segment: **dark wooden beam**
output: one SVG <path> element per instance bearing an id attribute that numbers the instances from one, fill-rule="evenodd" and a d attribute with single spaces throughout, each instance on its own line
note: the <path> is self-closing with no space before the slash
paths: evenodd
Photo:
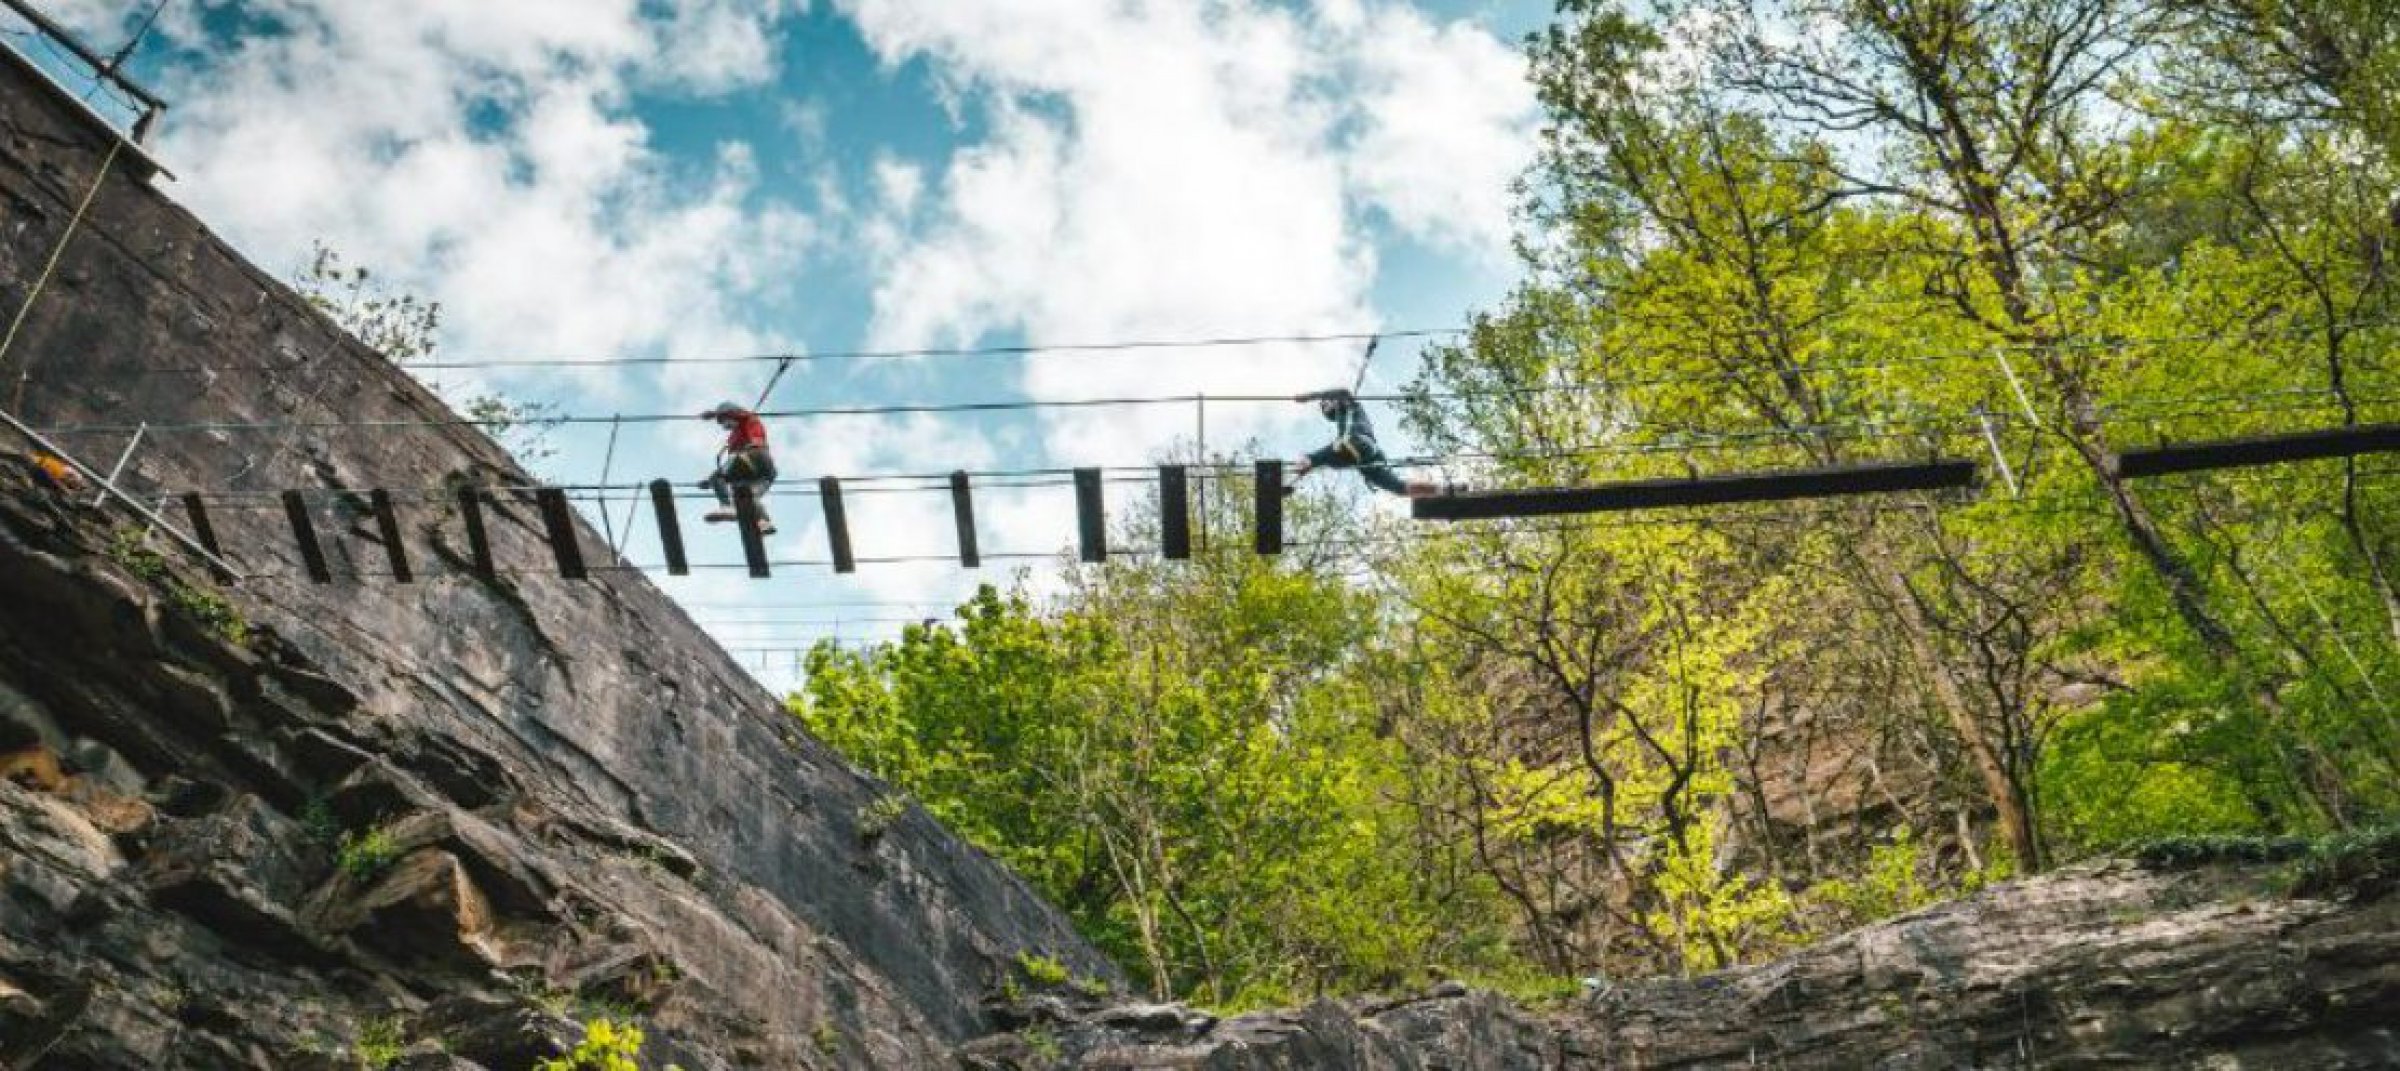
<path id="1" fill-rule="evenodd" d="M 1458 520 L 1541 516 L 1759 502 L 1974 487 L 1977 469 L 1972 461 L 1945 460 L 1925 463 L 1883 463 L 1695 478 L 1674 478 L 1573 487 L 1460 492 L 1412 499 L 1412 515 L 1418 520 Z"/>
<path id="2" fill-rule="evenodd" d="M 835 572 L 841 574 L 855 573 L 856 565 L 851 536 L 847 526 L 846 511 L 838 477 L 826 476 L 819 479 L 822 510 Z"/>
<path id="3" fill-rule="evenodd" d="M 1279 555 L 1284 547 L 1284 526 L 1283 509 L 1286 496 L 1282 461 L 1278 459 L 1258 460 L 1254 466 L 1254 511 L 1256 524 L 1255 551 L 1262 555 Z"/>
<path id="4" fill-rule="evenodd" d="M 561 576 L 568 579 L 585 579 L 589 575 L 580 548 L 573 515 L 562 488 L 541 488 L 535 493 L 544 522 L 547 538 L 551 546 Z"/>
<path id="5" fill-rule="evenodd" d="M 212 558 L 209 565 L 213 577 L 221 584 L 231 583 L 238 579 L 222 562 L 224 557 L 202 498 L 198 493 L 186 493 L 180 497 L 196 540 Z"/>
<path id="6" fill-rule="evenodd" d="M 304 496 L 298 490 L 288 490 L 282 493 L 282 501 L 308 576 L 314 583 L 329 584 L 332 578 Z"/>
<path id="7" fill-rule="evenodd" d="M 1077 468 L 1073 474 L 1077 503 L 1080 538 L 1080 557 L 1083 562 L 1094 563 L 1105 561 L 1107 557 L 1105 507 L 1102 473 L 1098 468 Z"/>
<path id="8" fill-rule="evenodd" d="M 2224 440 L 2124 451 L 2120 456 L 2118 471 L 2123 477 L 2136 478 L 2197 471 L 2256 466 L 2360 455 L 2367 453 L 2400 451 L 2400 424 L 2386 423 L 2276 435 Z"/>
<path id="9" fill-rule="evenodd" d="M 651 482 L 649 487 L 663 552 L 670 575 L 685 576 L 690 572 L 680 526 L 674 487 L 668 480 L 658 479 Z"/>
<path id="10" fill-rule="evenodd" d="M 763 537 L 759 527 L 760 513 L 753 486 L 746 482 L 734 484 L 731 490 L 740 542 L 749 574 L 752 578 L 768 578 L 771 574 Z"/>
<path id="11" fill-rule="evenodd" d="M 1159 468 L 1160 484 L 1161 555 L 1167 560 L 1188 560 L 1191 555 L 1190 507 L 1187 468 L 1182 465 L 1164 465 Z"/>
<path id="12" fill-rule="evenodd" d="M 978 568 L 981 563 L 969 474 L 961 469 L 950 474 L 950 483 L 961 563 L 964 568 Z"/>
<path id="13" fill-rule="evenodd" d="M 456 500 L 463 521 L 476 574 L 487 582 L 497 580 L 497 572 L 482 512 L 482 492 L 477 486 L 463 485 L 457 489 Z"/>
<path id="14" fill-rule="evenodd" d="M 413 583 L 413 573 L 408 558 L 396 509 L 389 492 L 377 487 L 370 492 L 370 501 L 380 538 L 384 544 L 393 579 L 399 584 Z"/>

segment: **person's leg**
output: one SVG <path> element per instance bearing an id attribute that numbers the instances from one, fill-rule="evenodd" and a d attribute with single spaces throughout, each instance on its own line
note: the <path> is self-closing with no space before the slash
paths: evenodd
<path id="1" fill-rule="evenodd" d="M 718 508 L 707 513 L 703 519 L 710 522 L 721 522 L 730 520 L 734 517 L 731 486 L 725 471 L 721 469 L 711 474 L 703 483 L 715 496 L 719 504 Z"/>
<path id="2" fill-rule="evenodd" d="M 757 520 L 762 533 L 772 534 L 777 530 L 769 515 L 767 505 L 769 497 L 768 493 L 775 482 L 770 468 L 768 476 L 750 481 Z"/>
<path id="3" fill-rule="evenodd" d="M 1410 486 L 1402 481 L 1386 462 L 1379 460 L 1359 466 L 1358 472 L 1372 488 L 1394 495 L 1407 495 L 1411 493 Z"/>

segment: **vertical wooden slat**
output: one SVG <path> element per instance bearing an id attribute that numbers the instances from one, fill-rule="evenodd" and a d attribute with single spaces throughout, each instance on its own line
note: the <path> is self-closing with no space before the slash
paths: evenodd
<path id="1" fill-rule="evenodd" d="M 395 506 L 389 492 L 378 487 L 370 492 L 370 501 L 380 537 L 384 543 L 393 578 L 399 584 L 413 583 L 413 575 L 407 555 Z"/>
<path id="2" fill-rule="evenodd" d="M 838 573 L 854 573 L 856 568 L 850 534 L 846 522 L 846 515 L 838 477 L 826 476 L 819 479 L 822 508 L 834 569 Z"/>
<path id="3" fill-rule="evenodd" d="M 680 576 L 689 575 L 689 566 L 680 528 L 673 485 L 667 480 L 659 479 L 651 482 L 649 489 L 659 530 L 662 548 L 670 575 Z"/>
<path id="4" fill-rule="evenodd" d="M 771 574 L 763 537 L 759 529 L 759 509 L 753 488 L 747 483 L 737 483 L 732 488 L 736 517 L 743 552 L 750 576 L 754 578 L 768 578 Z"/>
<path id="5" fill-rule="evenodd" d="M 1073 475 L 1076 494 L 1080 535 L 1080 559 L 1088 563 L 1104 562 L 1107 558 L 1105 509 L 1101 470 L 1094 468 L 1077 468 Z"/>
<path id="6" fill-rule="evenodd" d="M 1160 467 L 1160 516 L 1162 557 L 1171 560 L 1188 560 L 1191 554 L 1190 510 L 1187 469 L 1181 465 L 1165 465 Z"/>
<path id="7" fill-rule="evenodd" d="M 537 499 L 544 521 L 546 532 L 561 576 L 568 579 L 584 579 L 589 576 L 579 545 L 572 512 L 563 490 L 556 488 L 542 488 L 537 491 Z"/>
<path id="8" fill-rule="evenodd" d="M 481 490 L 475 486 L 466 485 L 458 488 L 456 495 L 457 503 L 464 526 L 476 574 L 487 582 L 497 580 L 497 572 L 483 516 Z"/>
<path id="9" fill-rule="evenodd" d="M 1278 459 L 1259 460 L 1254 465 L 1255 483 L 1256 553 L 1263 555 L 1276 555 L 1282 551 L 1284 544 L 1283 513 L 1284 497 L 1283 463 Z"/>
<path id="10" fill-rule="evenodd" d="M 309 578 L 315 583 L 330 584 L 332 578 L 306 502 L 301 492 L 287 489 L 282 495 L 282 500 Z"/>
<path id="11" fill-rule="evenodd" d="M 222 560 L 224 556 L 202 498 L 198 493 L 186 493 L 180 497 L 196 540 L 215 559 Z M 232 583 L 237 579 L 228 568 L 212 560 L 208 566 L 218 583 Z"/>
<path id="12" fill-rule="evenodd" d="M 950 481 L 961 563 L 964 568 L 977 568 L 981 563 L 969 474 L 961 469 L 951 474 Z"/>

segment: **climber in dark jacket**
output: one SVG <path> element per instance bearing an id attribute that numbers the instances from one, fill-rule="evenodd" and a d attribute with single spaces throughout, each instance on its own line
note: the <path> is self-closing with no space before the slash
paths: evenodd
<path id="1" fill-rule="evenodd" d="M 716 524 L 735 520 L 733 489 L 744 485 L 750 489 L 757 508 L 758 528 L 763 536 L 777 532 L 766 511 L 765 494 L 778 476 L 763 423 L 756 413 L 727 400 L 700 414 L 704 418 L 714 420 L 729 436 L 718 454 L 715 473 L 703 484 L 713 491 L 721 507 L 707 514 L 705 520 Z"/>
<path id="2" fill-rule="evenodd" d="M 1440 493 L 1434 484 L 1417 481 L 1403 481 L 1391 468 L 1362 405 L 1351 391 L 1339 388 L 1296 396 L 1295 402 L 1315 402 L 1321 414 L 1335 426 L 1334 437 L 1327 445 L 1306 455 L 1298 462 L 1291 487 L 1286 487 L 1286 494 L 1297 488 L 1298 481 L 1317 468 L 1355 468 L 1370 486 L 1390 494 L 1423 497 Z"/>

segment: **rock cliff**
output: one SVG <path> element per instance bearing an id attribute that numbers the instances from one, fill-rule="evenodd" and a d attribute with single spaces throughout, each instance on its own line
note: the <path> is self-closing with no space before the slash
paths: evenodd
<path id="1" fill-rule="evenodd" d="M 1520 1071 L 1737 1068 L 1836 1069 L 2075 1068 L 2340 1069 L 2400 1067 L 2400 838 L 2351 855 L 2351 875 L 2336 869 L 2290 892 L 2283 864 L 2095 865 L 2004 886 L 1864 929 L 1769 964 L 1694 978 L 1597 985 L 1584 998 L 1535 1016 L 1488 995 L 1446 985 L 1416 999 L 1334 1003 L 1219 1022 L 1183 1009 L 1041 998 L 1014 1007 L 1019 1030 L 965 1047 L 961 1061 L 977 1071 L 1156 1068 L 1244 1071 L 1321 1068 L 1391 1071 Z"/>
<path id="2" fill-rule="evenodd" d="M 307 488 L 337 582 L 309 584 L 276 500 L 214 499 L 216 536 L 250 579 L 223 584 L 126 510 L 49 486 L 14 433 L 0 433 L 0 900 L 0 1068 L 294 1068 L 313 1055 L 442 1037 L 459 1063 L 516 1071 L 575 1033 L 567 1019 L 603 1012 L 641 1016 L 652 1066 L 926 1068 L 951 1045 L 997 1028 L 980 1003 L 1024 955 L 1049 956 L 1084 978 L 1113 981 L 1116 972 L 1021 882 L 817 744 L 639 572 L 610 569 L 606 541 L 582 529 L 591 579 L 557 578 L 531 501 L 496 493 L 487 518 L 499 579 L 474 577 L 461 516 L 443 488 L 528 483 L 502 450 L 471 428 L 427 427 L 376 434 L 219 432 L 148 436 L 123 481 L 145 493 L 253 494 Z M 440 402 L 236 254 L 118 156 L 0 367 L 26 421 L 40 426 L 444 418 Z M 10 53 L 0 63 L 0 304 L 13 316 L 44 269 L 106 157 L 111 137 Z M 370 486 L 394 488 L 418 582 L 393 583 L 365 496 Z M 114 459 L 129 434 L 61 435 L 68 453 Z"/>

